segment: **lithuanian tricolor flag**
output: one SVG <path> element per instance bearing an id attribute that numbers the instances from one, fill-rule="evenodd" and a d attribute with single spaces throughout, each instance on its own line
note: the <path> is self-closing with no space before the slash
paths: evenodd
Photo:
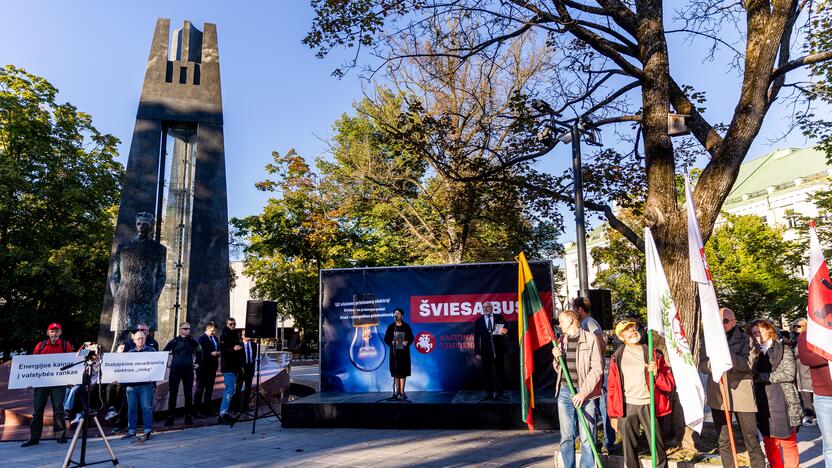
<path id="1" fill-rule="evenodd" d="M 553 341 L 555 336 L 547 313 L 541 302 L 529 265 L 522 251 L 516 259 L 519 265 L 518 276 L 518 325 L 520 365 L 520 370 L 522 383 L 521 394 L 522 420 L 527 423 L 529 430 L 533 431 L 533 422 L 534 394 L 532 377 L 534 369 L 534 363 L 533 352 L 540 347 Z"/>

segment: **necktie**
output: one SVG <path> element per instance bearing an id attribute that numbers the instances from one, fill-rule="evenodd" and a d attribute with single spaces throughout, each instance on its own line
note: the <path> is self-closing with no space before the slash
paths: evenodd
<path id="1" fill-rule="evenodd" d="M 491 318 L 492 317 L 488 316 L 486 318 L 487 324 L 487 328 L 489 332 L 493 331 L 491 320 Z"/>
<path id="2" fill-rule="evenodd" d="M 212 343 L 216 351 L 218 349 L 218 345 L 215 337 L 214 336 L 210 336 Z"/>

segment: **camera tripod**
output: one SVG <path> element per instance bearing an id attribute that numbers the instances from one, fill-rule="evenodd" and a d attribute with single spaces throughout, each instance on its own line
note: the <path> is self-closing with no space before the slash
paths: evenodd
<path id="1" fill-rule="evenodd" d="M 73 436 L 71 443 L 68 449 L 62 467 L 66 468 L 70 465 L 80 467 L 104 463 L 110 461 L 114 466 L 119 467 L 119 462 L 114 452 L 111 447 L 103 429 L 95 413 L 90 411 L 90 400 L 92 375 L 95 367 L 99 367 L 98 372 L 100 372 L 100 361 L 96 358 L 88 359 L 63 367 L 62 370 L 81 364 L 85 365 L 82 379 L 81 390 L 84 394 L 82 400 L 82 416 Z M 90 420 L 94 421 L 100 436 L 103 441 L 110 456 L 108 459 L 87 463 L 86 459 L 87 437 L 87 431 Z M 81 448 L 79 461 L 75 462 L 71 458 L 78 442 L 79 436 L 81 440 Z"/>
<path id="2" fill-rule="evenodd" d="M 252 431 L 253 435 L 256 431 L 256 426 L 257 420 L 270 414 L 275 416 L 277 419 L 282 421 L 280 414 L 274 408 L 264 393 L 261 387 L 261 366 L 262 358 L 264 354 L 261 350 L 261 346 L 262 340 L 256 338 L 252 340 L 257 344 L 257 352 L 255 360 L 256 364 L 255 377 L 256 375 L 256 391 L 249 397 L 249 401 L 243 403 L 241 400 L 241 406 L 248 403 L 254 398 L 254 410 L 253 414 L 241 411 L 231 425 L 232 426 L 237 423 L 243 414 L 247 414 L 253 418 Z M 261 400 L 270 409 L 262 416 L 259 415 L 259 404 Z"/>

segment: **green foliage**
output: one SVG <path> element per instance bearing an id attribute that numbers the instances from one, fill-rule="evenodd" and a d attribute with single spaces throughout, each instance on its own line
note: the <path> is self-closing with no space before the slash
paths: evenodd
<path id="1" fill-rule="evenodd" d="M 300 328 L 309 331 L 317 328 L 318 273 L 321 268 L 349 267 L 359 265 L 395 264 L 407 259 L 400 256 L 401 249 L 393 238 L 384 235 L 384 230 L 375 229 L 379 220 L 371 215 L 363 218 L 348 215 L 349 206 L 334 193 L 325 191 L 328 185 L 323 184 L 304 159 L 291 149 L 286 155 L 273 152 L 274 162 L 265 168 L 277 180 L 267 180 L 258 184 L 259 189 L 279 194 L 269 201 L 261 214 L 231 221 L 238 236 L 246 239 L 245 274 L 255 279 L 252 293 L 255 297 L 277 301 L 281 311 L 292 317 Z"/>
<path id="2" fill-rule="evenodd" d="M 29 348 L 45 336 L 44 330 L 51 321 L 63 324 L 65 337 L 76 343 L 95 338 L 101 309 L 102 292 L 107 270 L 123 168 L 116 160 L 118 140 L 114 136 L 100 133 L 93 127 L 91 117 L 69 104 L 56 103 L 57 89 L 44 79 L 9 65 L 0 69 L 0 272 L 0 313 L 4 318 L 4 331 L 0 336 L 0 349 L 4 354 Z"/>
<path id="3" fill-rule="evenodd" d="M 366 99 L 356 104 L 356 115 L 342 115 L 336 123 L 330 159 L 317 161 L 315 171 L 304 158 L 292 151 L 283 156 L 274 152 L 274 162 L 265 168 L 274 179 L 258 183 L 258 188 L 275 193 L 261 214 L 231 221 L 237 230 L 235 235 L 246 239 L 246 274 L 255 279 L 254 296 L 274 300 L 305 330 L 316 329 L 318 274 L 320 269 L 360 266 L 448 263 L 471 261 L 508 261 L 523 249 L 532 258 L 552 258 L 559 253 L 558 226 L 549 220 L 534 221 L 525 209 L 520 190 L 516 185 L 481 181 L 464 182 L 451 180 L 415 154 L 414 139 L 396 138 L 402 133 L 411 133 L 413 122 L 423 120 L 415 115 L 402 97 L 381 89 L 375 100 Z"/>
<path id="4" fill-rule="evenodd" d="M 744 322 L 757 318 L 768 318 L 779 322 L 781 318 L 792 319 L 806 308 L 807 282 L 794 276 L 802 262 L 801 247 L 798 243 L 783 240 L 781 232 L 770 227 L 760 217 L 751 215 L 737 216 L 723 214 L 726 220 L 725 224 L 716 229 L 705 248 L 720 303 L 734 310 L 738 321 Z"/>
<path id="5" fill-rule="evenodd" d="M 722 213 L 726 223 L 717 228 L 706 245 L 706 253 L 720 303 L 734 310 L 740 322 L 762 317 L 778 320 L 782 317 L 790 319 L 797 315 L 805 305 L 807 285 L 805 281 L 795 277 L 795 273 L 803 262 L 802 244 L 783 240 L 782 233 L 768 226 L 759 216 L 736 216 Z M 597 274 L 594 286 L 612 290 L 613 309 L 619 319 L 636 313 L 646 319 L 646 276 L 644 255 L 616 231 L 606 228 L 609 245 L 592 249 L 592 256 L 596 264 L 605 264 L 609 267 Z M 621 218 L 629 219 L 625 213 Z M 828 200 L 832 205 L 832 195 Z"/>
<path id="6" fill-rule="evenodd" d="M 825 118 L 828 113 L 822 112 L 817 116 L 815 112 L 819 103 L 827 107 L 832 104 L 832 64 L 828 61 L 822 61 L 811 66 L 809 70 L 812 82 L 802 85 L 801 90 L 813 104 L 813 110 L 799 115 L 797 119 L 805 136 L 816 141 L 820 149 L 826 152 L 828 160 L 832 161 L 832 120 Z M 806 40 L 803 50 L 808 54 L 820 53 L 832 49 L 832 5 L 828 2 L 814 2 L 811 6 L 811 14 L 808 26 L 805 30 Z"/>
<path id="7" fill-rule="evenodd" d="M 645 257 L 642 253 L 617 231 L 605 226 L 605 234 L 609 242 L 607 246 L 593 248 L 591 253 L 593 260 L 596 265 L 604 264 L 608 267 L 597 274 L 594 283 L 595 287 L 611 290 L 611 297 L 616 320 L 638 314 L 646 324 L 646 280 Z M 636 220 L 628 212 L 624 212 L 619 217 L 635 224 Z"/>
<path id="8" fill-rule="evenodd" d="M 817 207 L 818 217 L 810 217 L 791 212 L 786 215 L 789 223 L 798 233 L 798 242 L 803 248 L 804 265 L 808 265 L 809 227 L 812 221 L 816 221 L 816 231 L 827 262 L 832 258 L 832 189 L 828 189 L 815 192 L 809 196 L 809 201 Z"/>

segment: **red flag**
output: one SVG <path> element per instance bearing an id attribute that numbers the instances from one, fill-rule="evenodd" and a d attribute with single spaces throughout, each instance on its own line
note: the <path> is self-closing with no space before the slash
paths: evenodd
<path id="1" fill-rule="evenodd" d="M 832 285 L 827 264 L 823 256 L 815 227 L 814 220 L 810 225 L 810 279 L 808 291 L 808 311 L 807 344 L 810 349 L 828 360 L 832 361 Z"/>

